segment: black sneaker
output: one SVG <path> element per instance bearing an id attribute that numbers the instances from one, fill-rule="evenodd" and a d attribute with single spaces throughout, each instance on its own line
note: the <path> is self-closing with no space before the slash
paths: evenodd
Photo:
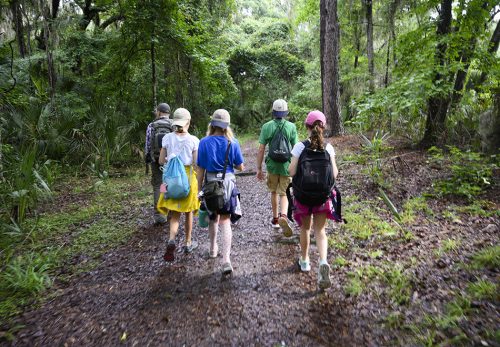
<path id="1" fill-rule="evenodd" d="M 190 246 L 186 245 L 183 248 L 183 250 L 185 254 L 189 254 L 193 252 L 194 250 L 198 248 L 198 242 L 196 241 L 192 241 Z"/>
<path id="2" fill-rule="evenodd" d="M 168 262 L 171 262 L 175 260 L 175 253 L 176 245 L 175 240 L 170 240 L 167 245 L 165 254 L 164 255 L 164 260 Z"/>
<path id="3" fill-rule="evenodd" d="M 233 271 L 233 268 L 230 262 L 229 262 L 222 264 L 222 273 L 224 276 L 228 276 L 232 275 Z"/>

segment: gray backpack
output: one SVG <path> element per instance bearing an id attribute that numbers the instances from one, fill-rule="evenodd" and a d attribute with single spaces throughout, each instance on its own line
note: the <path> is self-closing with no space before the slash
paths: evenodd
<path id="1" fill-rule="evenodd" d="M 151 157 L 154 161 L 158 161 L 160 153 L 162 146 L 162 142 L 163 136 L 173 131 L 172 120 L 165 118 L 161 118 L 156 120 L 152 123 L 152 131 L 150 139 Z"/>

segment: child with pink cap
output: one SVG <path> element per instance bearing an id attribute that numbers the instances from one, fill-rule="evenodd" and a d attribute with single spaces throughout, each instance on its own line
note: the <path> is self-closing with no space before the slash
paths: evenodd
<path id="1" fill-rule="evenodd" d="M 300 238 L 301 254 L 298 260 L 298 264 L 302 272 L 307 272 L 311 269 L 309 257 L 310 233 L 312 227 L 314 229 L 316 242 L 319 254 L 318 283 L 320 289 L 325 289 L 331 286 L 330 273 L 330 267 L 327 261 L 327 248 L 328 244 L 325 231 L 326 219 L 334 219 L 332 211 L 333 206 L 330 197 L 331 190 L 338 171 L 335 160 L 335 152 L 331 144 L 327 143 L 322 135 L 326 125 L 326 118 L 322 112 L 316 110 L 310 112 L 307 116 L 305 122 L 309 137 L 306 141 L 296 143 L 292 150 L 292 158 L 289 168 L 289 173 L 293 177 L 292 184 L 294 191 L 294 211 L 293 216 L 301 231 Z M 300 181 L 305 175 L 309 181 L 314 173 L 313 160 L 320 163 L 324 171 L 317 178 L 318 182 L 317 186 L 326 186 L 327 190 L 315 195 L 314 190 L 303 186 Z M 302 171 L 307 167 L 311 169 L 306 174 Z M 310 164 L 305 164 L 306 156 Z"/>

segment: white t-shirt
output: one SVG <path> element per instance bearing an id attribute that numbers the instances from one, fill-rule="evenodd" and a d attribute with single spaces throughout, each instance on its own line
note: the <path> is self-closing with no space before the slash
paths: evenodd
<path id="1" fill-rule="evenodd" d="M 305 148 L 304 144 L 301 142 L 299 142 L 294 145 L 294 146 L 291 153 L 293 157 L 299 158 L 301 154 Z M 333 147 L 331 144 L 327 143 L 326 147 L 326 151 L 329 153 L 330 157 L 335 157 L 335 152 Z"/>
<path id="2" fill-rule="evenodd" d="M 173 156 L 171 155 L 175 155 L 179 156 L 184 165 L 193 165 L 193 151 L 197 151 L 199 146 L 199 140 L 197 137 L 190 134 L 183 135 L 179 135 L 174 132 L 165 135 L 162 140 L 162 147 L 166 149 L 167 155 L 167 160 Z"/>

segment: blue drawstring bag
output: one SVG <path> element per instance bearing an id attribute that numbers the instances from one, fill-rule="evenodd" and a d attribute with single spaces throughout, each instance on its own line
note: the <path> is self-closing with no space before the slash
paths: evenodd
<path id="1" fill-rule="evenodd" d="M 166 200 L 169 198 L 176 199 L 181 199 L 187 197 L 190 191 L 190 186 L 188 178 L 183 164 L 179 156 L 174 156 L 165 164 L 163 172 L 163 181 L 166 185 L 166 192 L 164 196 Z"/>

